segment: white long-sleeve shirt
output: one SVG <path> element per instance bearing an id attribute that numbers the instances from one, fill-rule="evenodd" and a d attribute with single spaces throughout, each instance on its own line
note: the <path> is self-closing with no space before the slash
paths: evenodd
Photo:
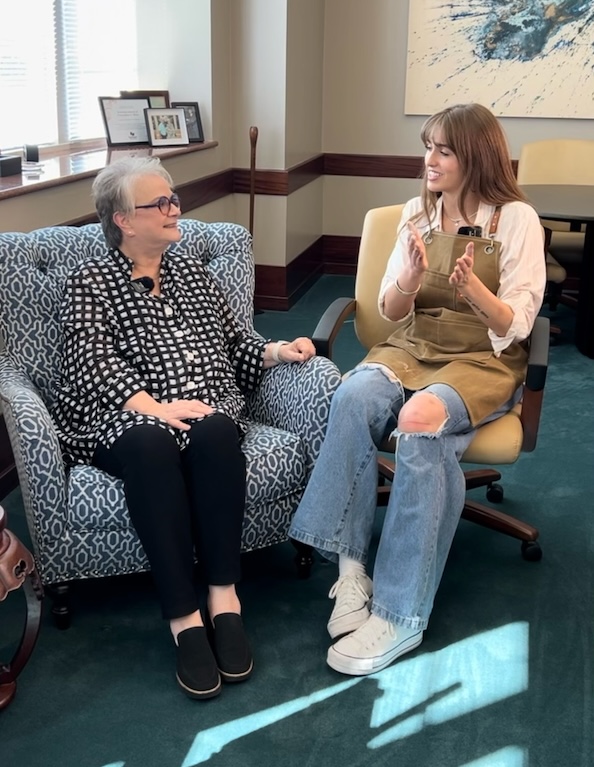
<path id="1" fill-rule="evenodd" d="M 496 234 L 493 239 L 501 243 L 499 267 L 500 280 L 497 297 L 510 306 L 514 314 L 509 330 L 505 336 L 499 336 L 489 329 L 488 333 L 494 352 L 497 356 L 514 341 L 521 341 L 529 336 L 543 300 L 546 278 L 543 230 L 536 212 L 529 204 L 519 201 L 503 204 Z M 391 319 L 384 314 L 384 299 L 386 291 L 400 275 L 407 261 L 407 247 L 408 233 L 406 222 L 423 211 L 421 197 L 410 199 L 405 206 L 397 234 L 396 244 L 389 259 L 378 297 L 379 310 L 384 318 Z M 481 226 L 486 238 L 495 207 L 481 202 L 475 221 L 475 226 Z M 442 201 L 439 197 L 431 228 L 435 231 L 441 231 Z M 423 235 L 430 227 L 424 215 L 414 222 Z"/>

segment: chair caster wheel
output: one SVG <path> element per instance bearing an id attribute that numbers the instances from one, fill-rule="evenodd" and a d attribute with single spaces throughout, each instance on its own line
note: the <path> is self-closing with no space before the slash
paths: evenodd
<path id="1" fill-rule="evenodd" d="M 535 541 L 523 541 L 521 545 L 521 553 L 523 558 L 527 561 L 531 561 L 533 562 L 540 561 L 542 557 L 542 550 L 539 543 Z"/>
<path id="2" fill-rule="evenodd" d="M 500 503 L 503 501 L 504 495 L 503 487 L 497 483 L 493 483 L 488 486 L 486 493 L 487 500 L 493 503 Z"/>

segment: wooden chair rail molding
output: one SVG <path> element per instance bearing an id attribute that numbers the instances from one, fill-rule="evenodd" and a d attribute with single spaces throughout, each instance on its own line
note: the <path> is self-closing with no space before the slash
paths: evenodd
<path id="1" fill-rule="evenodd" d="M 256 265 L 256 288 L 255 305 L 256 309 L 287 310 L 315 281 L 322 273 L 355 275 L 360 236 L 322 235 L 286 267 Z M 343 175 L 357 177 L 420 178 L 423 166 L 423 158 L 410 156 L 324 153 L 286 170 L 255 170 L 254 194 L 279 196 L 288 195 L 323 175 Z M 250 169 L 232 168 L 181 185 L 178 189 L 184 210 L 192 210 L 231 194 L 250 194 Z M 16 487 L 18 483 L 3 416 L 0 415 L 0 499 Z M 61 222 L 70 225 L 81 225 L 98 220 L 93 213 L 79 219 Z M 9 196 L 0 183 L 0 204 L 3 197 Z M 25 188 L 17 194 L 32 192 L 34 188 Z M 92 176 L 97 169 L 86 174 Z M 62 179 L 60 183 L 67 183 L 67 179 Z"/>
<path id="2" fill-rule="evenodd" d="M 178 190 L 184 210 L 193 210 L 231 194 L 249 194 L 251 190 L 257 195 L 286 196 L 324 175 L 408 179 L 421 178 L 424 158 L 414 156 L 331 153 L 323 153 L 285 170 L 256 169 L 253 179 L 249 168 L 231 168 L 179 185 Z M 256 309 L 287 310 L 322 273 L 355 275 L 359 237 L 332 235 L 323 235 L 286 267 L 256 265 Z M 85 216 L 59 223 L 70 225 L 81 225 L 98 220 L 93 212 Z M 12 190 L 12 194 L 32 192 L 35 187 Z M 11 195 L 0 185 L 0 198 Z M 64 177 L 51 183 L 68 183 L 68 178 Z M 92 175 L 97 172 L 87 170 L 84 175 Z"/>

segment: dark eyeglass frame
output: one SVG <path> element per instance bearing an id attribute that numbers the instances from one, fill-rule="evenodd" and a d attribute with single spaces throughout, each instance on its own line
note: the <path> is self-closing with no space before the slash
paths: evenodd
<path id="1" fill-rule="evenodd" d="M 136 205 L 134 209 L 145 209 L 158 208 L 164 216 L 168 216 L 172 205 L 175 205 L 181 211 L 181 202 L 178 193 L 173 193 L 170 197 L 164 196 L 159 197 L 157 201 L 154 203 L 142 205 Z"/>

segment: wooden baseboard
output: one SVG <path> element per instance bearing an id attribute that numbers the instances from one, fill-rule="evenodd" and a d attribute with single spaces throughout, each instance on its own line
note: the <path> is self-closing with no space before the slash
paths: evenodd
<path id="1" fill-rule="evenodd" d="M 356 272 L 359 248 L 361 236 L 323 235 L 323 248 L 324 274 L 351 275 L 355 276 Z"/>
<path id="2" fill-rule="evenodd" d="M 255 294 L 255 305 L 257 309 L 287 311 L 309 289 L 322 274 L 355 275 L 360 237 L 329 235 L 323 235 L 286 267 L 259 265 L 255 266 L 256 289 Z"/>
<path id="3" fill-rule="evenodd" d="M 256 283 L 255 298 L 255 305 L 257 309 L 279 310 L 288 310 L 307 290 L 323 272 L 323 238 L 320 237 L 286 267 L 261 265 L 255 265 L 255 279 Z"/>

